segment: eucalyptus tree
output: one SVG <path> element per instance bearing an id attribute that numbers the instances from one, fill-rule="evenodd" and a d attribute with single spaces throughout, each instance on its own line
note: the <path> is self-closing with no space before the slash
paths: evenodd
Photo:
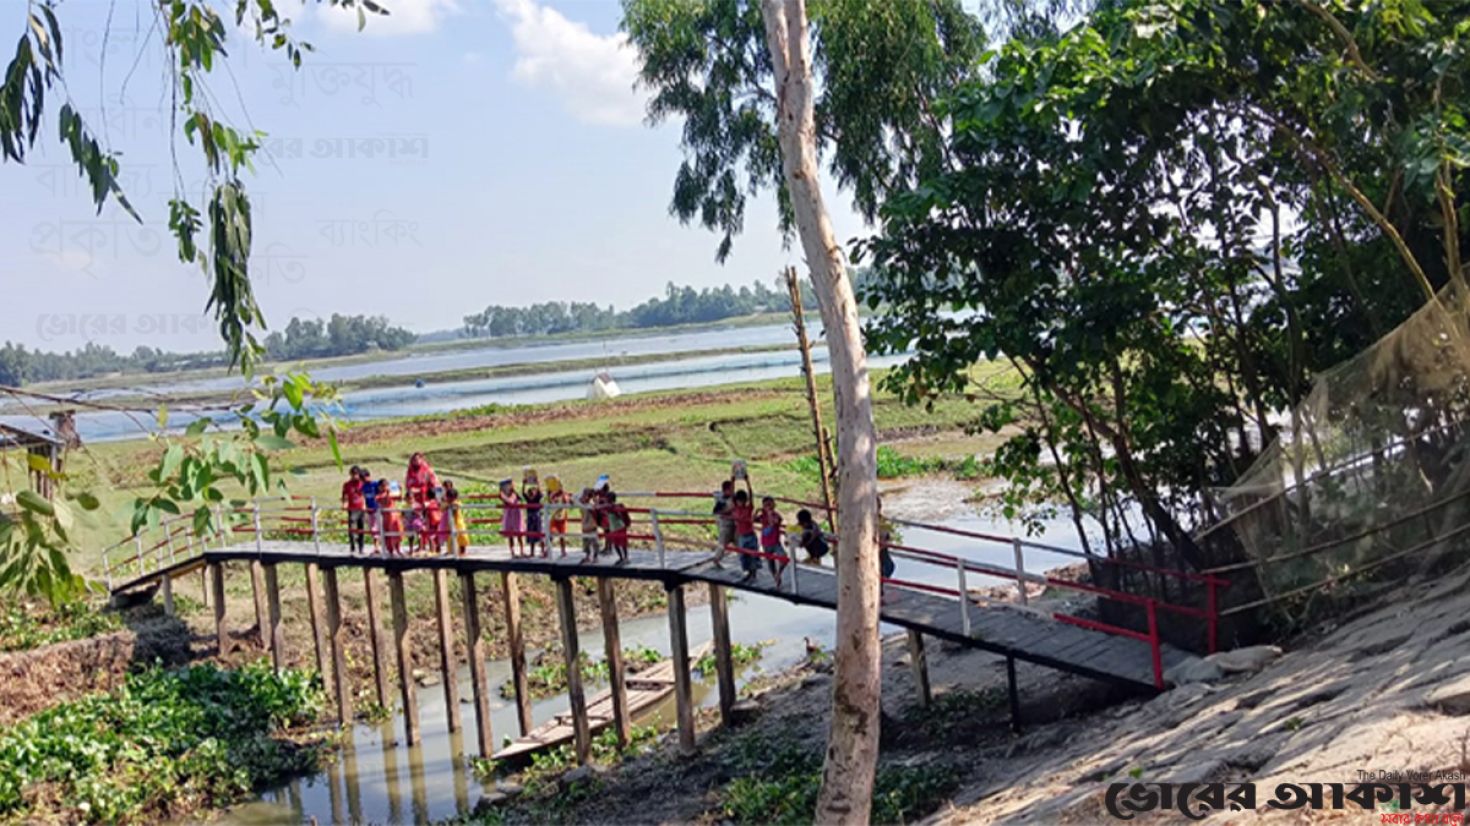
<path id="1" fill-rule="evenodd" d="M 838 613 L 831 730 L 816 818 L 822 822 L 866 822 L 878 752 L 880 653 L 878 635 L 879 582 L 875 428 L 864 344 L 844 251 L 833 230 L 821 192 L 819 152 L 829 153 L 831 173 L 870 219 L 889 193 L 945 168 L 946 150 L 935 101 L 974 68 L 984 40 L 978 23 L 953 0 L 812 0 L 810 11 L 803 0 L 625 0 L 623 27 L 641 57 L 640 80 L 654 91 L 648 114 L 653 122 L 682 118 L 684 159 L 675 177 L 672 211 L 683 222 L 695 221 L 723 235 L 715 256 L 724 261 L 743 222 L 747 196 L 765 190 L 777 193 L 782 231 L 798 235 L 810 272 L 830 352 L 838 428 Z"/>

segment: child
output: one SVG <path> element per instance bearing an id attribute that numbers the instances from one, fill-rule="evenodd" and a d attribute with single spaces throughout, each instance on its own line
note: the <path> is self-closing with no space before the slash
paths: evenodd
<path id="1" fill-rule="evenodd" d="M 766 554 L 769 568 L 773 576 L 776 588 L 780 588 L 782 574 L 787 563 L 788 558 L 782 542 L 782 529 L 783 519 L 777 510 L 774 498 L 766 495 L 762 500 L 762 509 L 758 519 L 762 526 L 760 536 L 761 551 Z"/>
<path id="2" fill-rule="evenodd" d="M 528 556 L 534 556 L 537 546 L 540 546 L 543 557 L 547 555 L 548 549 L 542 526 L 544 522 L 542 509 L 543 495 L 534 472 L 528 470 L 523 483 L 522 498 L 526 508 L 525 516 L 526 546 Z"/>
<path id="3" fill-rule="evenodd" d="M 584 558 L 579 564 L 585 564 L 592 561 L 599 552 L 598 529 L 598 509 L 596 505 L 592 488 L 584 488 L 578 500 L 580 504 L 582 539 Z"/>
<path id="4" fill-rule="evenodd" d="M 342 503 L 345 510 L 349 544 L 349 551 L 354 553 L 363 551 L 367 525 L 366 506 L 360 467 L 354 466 L 349 469 L 349 479 L 342 485 L 341 496 Z"/>
<path id="5" fill-rule="evenodd" d="M 548 544 L 544 555 L 549 555 L 549 543 L 552 538 L 556 538 L 560 545 L 561 557 L 566 557 L 566 535 L 569 515 L 568 506 L 574 501 L 557 476 L 548 476 L 547 484 L 548 496 L 548 506 L 551 511 L 546 520 L 548 524 Z"/>
<path id="6" fill-rule="evenodd" d="M 502 534 L 506 537 L 509 549 L 513 558 L 519 555 L 518 550 L 523 547 L 522 536 L 522 529 L 523 521 L 522 517 L 521 500 L 515 490 L 511 479 L 503 479 L 500 484 L 500 499 L 503 510 L 501 529 Z"/>
<path id="7" fill-rule="evenodd" d="M 453 533 L 453 542 L 448 544 L 450 550 L 457 550 L 460 556 L 466 555 L 469 545 L 469 536 L 463 511 L 459 504 L 459 493 L 451 481 L 445 481 L 445 490 L 446 506 L 448 514 L 445 523 L 452 523 Z"/>
<path id="8" fill-rule="evenodd" d="M 379 509 L 378 495 L 382 489 L 382 481 L 373 479 L 368 468 L 362 467 L 359 474 L 367 515 L 366 533 L 377 551 L 379 544 L 379 535 L 381 531 L 381 521 Z"/>
<path id="9" fill-rule="evenodd" d="M 408 541 L 408 554 L 413 555 L 419 551 L 425 531 L 425 519 L 423 509 L 419 507 L 415 507 L 408 510 L 408 516 L 404 531 Z"/>
<path id="10" fill-rule="evenodd" d="M 722 560 L 729 548 L 735 544 L 736 539 L 734 523 L 730 516 L 730 510 L 734 493 L 734 480 L 724 480 L 714 498 L 713 514 L 716 518 L 718 545 L 713 562 L 714 567 L 723 568 Z"/>
<path id="11" fill-rule="evenodd" d="M 820 526 L 816 524 L 810 511 L 806 509 L 800 509 L 797 515 L 797 523 L 801 530 L 798 540 L 798 546 L 807 552 L 807 562 L 818 565 L 822 564 L 821 560 L 830 550 Z"/>
<path id="12" fill-rule="evenodd" d="M 382 523 L 383 547 L 389 555 L 396 556 L 400 554 L 401 545 L 404 528 L 401 512 L 395 508 L 395 499 L 401 489 L 396 481 L 388 484 L 386 492 L 380 492 L 378 496 Z"/>
<path id="13" fill-rule="evenodd" d="M 616 552 L 618 559 L 617 565 L 624 565 L 629 561 L 628 546 L 628 528 L 630 524 L 630 516 L 626 506 L 618 503 L 615 492 L 608 491 L 606 495 L 607 507 L 607 543 L 610 549 Z"/>
<path id="14" fill-rule="evenodd" d="M 730 511 L 731 518 L 735 527 L 737 547 L 743 551 L 759 551 L 759 545 L 754 526 L 754 512 L 750 494 L 744 490 L 736 491 Z M 760 557 L 747 553 L 740 553 L 741 568 L 746 573 L 740 582 L 748 583 L 755 579 L 759 569 Z"/>

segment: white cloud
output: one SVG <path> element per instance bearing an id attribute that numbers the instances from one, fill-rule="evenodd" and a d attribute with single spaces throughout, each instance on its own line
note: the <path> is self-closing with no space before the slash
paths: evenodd
<path id="1" fill-rule="evenodd" d="M 510 24 L 516 53 L 513 76 L 527 85 L 550 92 L 559 99 L 568 112 L 581 121 L 594 124 L 623 126 L 639 124 L 644 116 L 646 97 L 633 87 L 638 73 L 636 52 L 623 33 L 600 35 L 591 32 L 584 23 L 570 20 L 558 11 L 533 0 L 495 0 L 500 14 Z"/>
<path id="2" fill-rule="evenodd" d="M 428 33 L 437 29 L 443 18 L 459 11 L 458 0 L 379 0 L 379 4 L 388 11 L 388 15 L 365 13 L 366 25 L 361 31 L 365 34 L 379 36 L 396 36 Z M 342 31 L 357 32 L 359 25 L 358 9 L 323 4 L 317 7 L 320 18 L 332 28 Z"/>

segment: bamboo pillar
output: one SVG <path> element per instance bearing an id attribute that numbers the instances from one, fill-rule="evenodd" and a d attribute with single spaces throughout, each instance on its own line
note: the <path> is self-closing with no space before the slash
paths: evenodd
<path id="1" fill-rule="evenodd" d="M 304 564 L 309 612 L 317 670 L 323 681 L 323 687 L 328 693 L 332 693 L 333 675 L 329 674 L 330 649 L 324 638 L 326 632 L 323 612 L 320 576 L 317 564 L 309 562 Z"/>
<path id="2" fill-rule="evenodd" d="M 556 595 L 561 624 L 564 651 L 567 665 L 567 679 L 570 715 L 573 722 L 575 753 L 579 764 L 586 764 L 590 757 L 590 732 L 585 705 L 585 699 L 580 671 L 579 644 L 577 633 L 575 607 L 573 599 L 572 583 L 569 578 L 555 580 Z"/>
<path id="3" fill-rule="evenodd" d="M 528 735 L 533 728 L 531 710 L 531 700 L 526 674 L 525 649 L 520 620 L 520 605 L 518 581 L 513 573 L 505 572 L 501 574 L 502 591 L 505 607 L 509 656 L 520 732 L 522 736 Z"/>
<path id="4" fill-rule="evenodd" d="M 725 587 L 712 582 L 708 585 L 712 624 L 712 637 L 716 667 L 719 698 L 719 705 L 722 723 L 727 726 L 733 724 L 733 709 L 737 699 L 735 687 L 733 662 L 730 638 L 728 608 Z"/>
<path id="5" fill-rule="evenodd" d="M 217 637 L 218 655 L 222 657 L 229 653 L 229 643 L 225 613 L 226 602 L 225 598 L 224 563 L 211 563 L 207 566 L 211 574 L 212 583 L 214 615 Z"/>
<path id="6" fill-rule="evenodd" d="M 172 575 L 167 575 L 161 578 L 160 587 L 163 604 L 163 609 L 166 616 L 175 616 Z"/>
<path id="7" fill-rule="evenodd" d="M 386 709 L 391 707 L 391 697 L 388 686 L 388 670 L 385 659 L 386 653 L 383 642 L 375 582 L 374 571 L 371 567 L 364 567 L 363 572 L 366 606 L 368 618 L 369 636 L 372 653 L 377 699 L 380 706 Z"/>
<path id="8" fill-rule="evenodd" d="M 796 267 L 788 267 L 786 277 L 793 318 L 793 323 L 802 357 L 802 368 L 805 380 L 806 392 L 813 426 L 822 485 L 823 501 L 827 509 L 827 520 L 829 529 L 835 531 L 835 503 L 831 483 L 833 460 L 826 442 L 821 417 L 820 406 L 811 354 L 811 345 L 806 330 Z"/>
<path id="9" fill-rule="evenodd" d="M 457 671 L 453 637 L 451 606 L 447 576 L 449 572 L 437 567 L 433 572 L 440 651 L 441 680 L 445 696 L 447 724 L 450 732 L 460 731 L 462 725 L 457 686 Z"/>
<path id="10" fill-rule="evenodd" d="M 1010 726 L 1013 733 L 1019 733 L 1021 729 L 1021 712 L 1014 656 L 1007 656 L 1006 664 L 1007 672 L 1008 697 L 1011 720 Z"/>
<path id="11" fill-rule="evenodd" d="M 674 670 L 676 711 L 680 753 L 688 755 L 695 750 L 695 736 L 692 703 L 692 695 L 684 594 L 682 586 L 676 584 L 668 587 L 668 613 L 671 637 L 671 653 Z"/>
<path id="12" fill-rule="evenodd" d="M 268 610 L 264 579 L 264 567 L 260 559 L 250 561 L 251 579 L 257 628 L 259 632 L 259 639 L 262 650 L 270 651 L 270 636 L 268 630 Z"/>
<path id="13" fill-rule="evenodd" d="M 486 675 L 485 655 L 475 581 L 473 571 L 460 572 L 468 664 L 470 671 L 477 727 L 477 743 L 481 757 L 489 759 L 494 751 L 490 706 L 489 688 Z"/>
<path id="14" fill-rule="evenodd" d="M 599 577 L 596 582 L 597 593 L 605 646 L 605 655 L 609 668 L 609 683 L 613 708 L 613 723 L 620 747 L 628 745 L 631 735 L 631 722 L 628 712 L 624 661 L 621 647 L 617 608 L 612 580 L 604 577 Z"/>
<path id="15" fill-rule="evenodd" d="M 269 628 L 268 635 L 263 632 L 263 637 L 268 637 L 269 643 L 267 647 L 271 652 L 273 664 L 277 673 L 286 667 L 284 647 L 284 632 L 277 565 L 273 563 L 263 566 L 268 608 L 268 617 Z"/>
<path id="16" fill-rule="evenodd" d="M 343 626 L 339 582 L 336 567 L 327 567 L 322 571 L 326 608 L 326 628 L 330 645 L 332 681 L 338 711 L 339 727 L 346 727 L 353 719 L 351 694 L 345 658 L 345 648 L 346 640 Z M 348 784 L 354 783 L 356 779 L 348 778 Z"/>
<path id="17" fill-rule="evenodd" d="M 201 578 L 201 600 L 203 605 L 207 607 L 211 604 L 209 573 L 210 566 L 207 564 L 200 568 Z"/>
<path id="18" fill-rule="evenodd" d="M 927 657 L 923 635 L 915 630 L 909 629 L 907 633 L 907 639 L 911 665 L 917 685 L 919 699 L 921 707 L 927 708 L 932 702 L 932 693 L 927 664 Z"/>
<path id="19" fill-rule="evenodd" d="M 416 745 L 420 740 L 419 717 L 416 699 L 416 689 L 413 677 L 413 663 L 402 571 L 393 570 L 388 573 L 390 596 L 401 697 L 403 709 L 407 745 Z"/>

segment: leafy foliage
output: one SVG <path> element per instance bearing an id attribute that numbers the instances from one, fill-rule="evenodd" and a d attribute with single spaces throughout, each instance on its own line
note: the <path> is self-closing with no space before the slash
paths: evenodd
<path id="1" fill-rule="evenodd" d="M 249 199 L 239 176 L 259 147 L 260 133 L 244 133 L 214 115 L 207 80 L 225 53 L 231 31 L 250 32 L 259 46 L 281 52 L 295 68 L 312 46 L 289 37 L 289 20 L 281 15 L 274 0 L 233 0 L 233 28 L 208 0 L 161 0 L 154 5 L 170 75 L 175 119 L 188 142 L 199 149 L 209 183 L 210 195 L 202 211 L 179 189 L 169 201 L 169 227 L 177 239 L 180 260 L 200 266 L 211 278 L 212 291 L 205 308 L 213 310 L 232 362 L 249 372 L 261 349 L 255 333 L 265 325 L 251 286 L 248 267 L 252 227 Z M 37 141 L 47 109 L 47 95 L 58 91 L 65 95 L 64 42 L 56 0 L 35 0 L 26 4 L 26 25 L 0 83 L 0 159 L 23 164 Z M 57 109 L 57 136 L 89 185 L 98 212 L 111 200 L 137 221 L 143 220 L 119 185 L 120 154 L 102 145 L 69 100 Z M 366 13 L 387 14 L 375 0 L 317 0 L 332 6 L 356 8 L 363 25 Z M 200 248 L 201 232 L 208 244 Z"/>
<path id="2" fill-rule="evenodd" d="M 1185 523 L 1209 519 L 1206 490 L 1232 481 L 1282 426 L 1272 414 L 1302 398 L 1312 374 L 1354 354 L 1417 307 L 1429 290 L 1459 277 L 1465 205 L 1455 198 L 1465 179 L 1467 22 L 1463 3 L 1432 11 L 1421 3 L 1340 4 L 1142 0 L 1104 5 L 1067 33 L 1017 36 L 988 58 L 983 77 L 961 82 L 943 102 L 950 166 L 886 201 L 883 236 L 861 247 L 882 276 L 866 297 L 886 310 L 868 330 L 875 351 L 916 350 L 916 358 L 890 374 L 890 386 L 916 404 L 964 393 L 983 405 L 977 429 L 1015 432 L 990 465 L 1010 482 L 1008 506 L 1058 500 L 1101 521 L 1112 546 L 1156 535 L 1200 563 Z M 972 364 L 1008 359 L 1026 380 L 1015 394 L 996 394 L 972 383 Z M 1150 534 L 1136 538 L 1124 513 L 1137 504 Z"/>
<path id="3" fill-rule="evenodd" d="M 58 705 L 0 733 L 0 817 L 100 822 L 130 821 L 165 815 L 175 807 L 224 804 L 240 798 L 260 782 L 315 765 L 316 753 L 272 739 L 282 728 L 311 721 L 321 704 L 321 687 L 313 675 L 291 669 L 278 675 L 264 659 L 235 671 L 200 665 L 172 671 L 154 667 L 128 677 L 121 689 Z"/>
<path id="4" fill-rule="evenodd" d="M 795 824 L 811 822 L 821 783 L 821 755 L 806 748 L 789 737 L 748 736 L 737 741 L 733 749 L 736 777 L 721 792 L 721 815 L 737 823 L 758 823 Z M 941 764 L 925 766 L 891 765 L 879 767 L 875 779 L 871 818 L 875 823 L 902 823 L 915 820 L 933 811 L 958 784 L 958 774 L 953 767 Z"/>
<path id="5" fill-rule="evenodd" d="M 84 601 L 79 600 L 46 609 L 23 602 L 11 602 L 0 613 L 0 652 L 28 650 L 60 642 L 83 639 L 121 628 L 122 622 L 118 613 L 101 609 Z"/>
<path id="6" fill-rule="evenodd" d="M 785 190 L 776 135 L 773 72 L 759 6 L 755 0 L 624 0 L 623 29 L 640 55 L 640 80 L 653 91 L 648 112 L 652 123 L 680 119 L 685 158 L 676 175 L 671 210 L 683 223 L 695 222 L 722 235 L 715 257 L 723 263 L 743 225 L 747 196 L 769 189 L 778 195 L 781 229 L 789 234 L 794 222 Z M 850 189 L 861 212 L 872 217 L 885 194 L 939 168 L 940 124 L 932 105 L 944 89 L 971 70 L 985 40 L 980 25 L 954 0 L 814 0 L 809 4 L 820 96 L 816 103 L 819 135 L 840 185 Z"/>

